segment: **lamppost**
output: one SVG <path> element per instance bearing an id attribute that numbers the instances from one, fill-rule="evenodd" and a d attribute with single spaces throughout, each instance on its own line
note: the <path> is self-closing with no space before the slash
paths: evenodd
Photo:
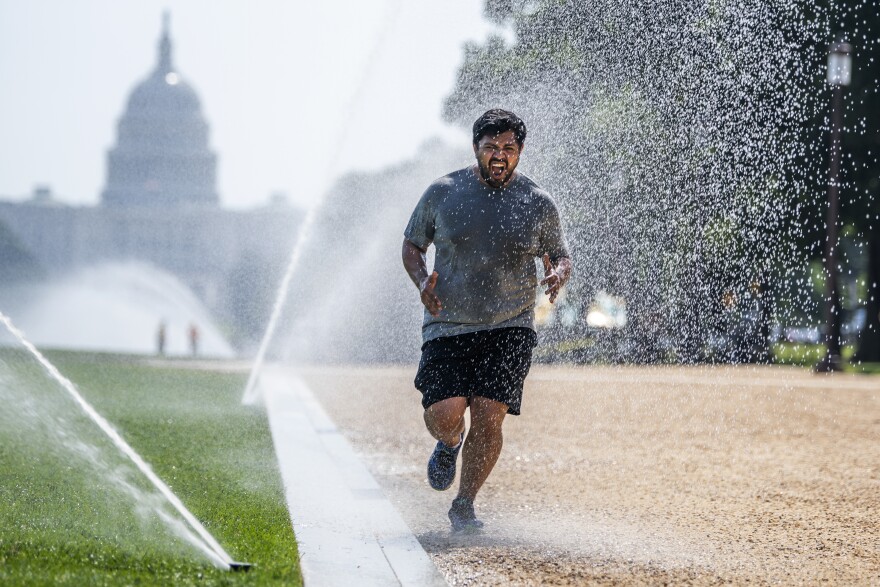
<path id="1" fill-rule="evenodd" d="M 828 189 L 828 205 L 826 225 L 827 235 L 825 254 L 825 269 L 826 277 L 825 332 L 826 354 L 815 368 L 820 372 L 842 371 L 841 352 L 841 327 L 840 320 L 841 312 L 838 279 L 839 196 L 843 98 L 844 88 L 851 83 L 852 63 L 851 55 L 852 47 L 847 42 L 837 41 L 829 46 L 827 77 L 827 81 L 833 88 L 830 141 L 830 155 Z"/>

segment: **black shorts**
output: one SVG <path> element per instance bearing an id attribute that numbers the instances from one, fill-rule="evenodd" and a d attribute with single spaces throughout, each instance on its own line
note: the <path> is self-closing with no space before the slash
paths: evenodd
<path id="1" fill-rule="evenodd" d="M 423 393 L 422 405 L 425 409 L 437 402 L 454 397 L 483 397 L 507 404 L 509 414 L 520 415 L 524 381 L 530 369 L 532 354 L 537 338 L 533 330 L 522 327 L 508 327 L 433 339 L 424 343 L 414 386 Z"/>

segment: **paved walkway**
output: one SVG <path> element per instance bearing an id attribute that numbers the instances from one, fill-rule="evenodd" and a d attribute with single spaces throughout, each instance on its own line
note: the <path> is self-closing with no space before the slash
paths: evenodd
<path id="1" fill-rule="evenodd" d="M 487 525 L 482 536 L 451 537 L 446 512 L 454 492 L 435 492 L 426 485 L 424 467 L 433 443 L 422 422 L 420 398 L 412 383 L 416 365 L 397 368 L 333 367 L 302 369 L 298 372 L 355 449 L 448 581 L 460 586 L 603 585 L 875 585 L 880 586 L 880 377 L 839 374 L 818 377 L 807 370 L 781 367 L 565 366 L 534 365 L 526 383 L 522 416 L 506 418 L 503 454 L 476 502 L 477 514 Z"/>
<path id="2" fill-rule="evenodd" d="M 284 486 L 288 506 L 297 540 L 304 583 L 307 587 L 326 586 L 446 586 L 446 582 L 406 524 L 303 381 L 290 372 L 277 367 L 268 367 L 261 377 L 261 387 Z"/>

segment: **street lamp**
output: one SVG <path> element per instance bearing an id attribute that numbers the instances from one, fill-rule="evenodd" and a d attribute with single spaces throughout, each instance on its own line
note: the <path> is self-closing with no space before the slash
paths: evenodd
<path id="1" fill-rule="evenodd" d="M 830 153 L 828 191 L 828 207 L 826 224 L 827 234 L 825 253 L 826 287 L 825 321 L 826 327 L 825 337 L 826 347 L 825 356 L 815 368 L 820 372 L 842 371 L 841 352 L 841 327 L 840 320 L 841 312 L 838 282 L 838 266 L 839 198 L 841 145 L 844 88 L 850 84 L 852 70 L 851 45 L 841 40 L 830 44 L 828 57 L 827 80 L 833 89 L 830 141 Z"/>

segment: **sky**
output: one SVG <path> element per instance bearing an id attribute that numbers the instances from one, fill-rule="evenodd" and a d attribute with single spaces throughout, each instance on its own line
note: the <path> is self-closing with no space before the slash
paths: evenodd
<path id="1" fill-rule="evenodd" d="M 446 125 L 441 118 L 442 101 L 452 88 L 466 41 L 482 42 L 494 29 L 482 16 L 483 0 L 324 0 L 317 2 L 262 0 L 258 2 L 201 0 L 76 0 L 0 0 L 0 200 L 27 199 L 36 185 L 50 186 L 57 200 L 76 205 L 97 205 L 104 184 L 107 151 L 115 142 L 116 125 L 132 88 L 155 68 L 163 11 L 170 11 L 174 64 L 181 77 L 197 90 L 210 130 L 210 146 L 218 155 L 217 187 L 223 207 L 248 208 L 266 204 L 271 193 L 284 192 L 293 204 L 309 208 L 336 178 L 348 171 L 377 169 L 410 158 L 426 140 L 437 135 L 452 143 L 470 144 L 466 131 Z"/>

